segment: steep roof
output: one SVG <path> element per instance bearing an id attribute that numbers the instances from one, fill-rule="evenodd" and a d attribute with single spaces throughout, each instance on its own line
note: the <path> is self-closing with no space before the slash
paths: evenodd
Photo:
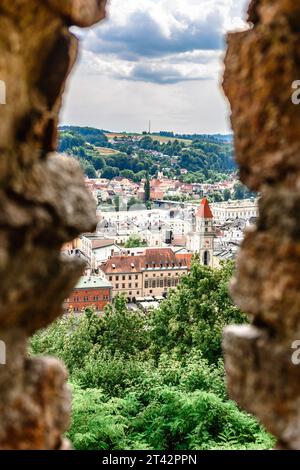
<path id="1" fill-rule="evenodd" d="M 153 268 L 157 269 L 170 268 L 185 266 L 190 267 L 192 255 L 190 254 L 175 254 L 171 248 L 154 248 L 152 249 L 145 249 L 144 255 L 137 255 L 133 256 L 123 255 L 112 256 L 101 268 L 106 274 L 110 273 L 137 273 L 143 270 Z"/>
<path id="2" fill-rule="evenodd" d="M 193 254 L 187 253 L 177 253 L 176 256 L 177 262 L 181 262 L 182 267 L 183 266 L 187 266 L 190 270 L 191 265 L 191 261 L 192 261 Z"/>
<path id="3" fill-rule="evenodd" d="M 210 219 L 214 218 L 211 210 L 207 199 L 205 198 L 203 198 L 196 214 L 196 217 Z"/>
<path id="4" fill-rule="evenodd" d="M 107 274 L 110 273 L 136 273 L 141 272 L 141 266 L 144 256 L 136 256 L 120 255 L 118 256 L 112 256 L 101 268 L 102 271 Z"/>
<path id="5" fill-rule="evenodd" d="M 172 265 L 172 263 L 176 263 L 176 259 L 175 254 L 171 248 L 151 248 L 145 250 L 145 264 L 149 266 L 152 265 L 160 266 L 161 264 L 165 267 L 167 264 Z"/>

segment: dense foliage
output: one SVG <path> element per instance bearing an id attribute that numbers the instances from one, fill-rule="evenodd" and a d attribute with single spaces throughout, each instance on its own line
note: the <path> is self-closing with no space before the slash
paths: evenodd
<path id="1" fill-rule="evenodd" d="M 116 140 L 109 144 L 105 131 L 86 127 L 66 126 L 60 128 L 60 136 L 59 151 L 72 155 L 79 159 L 86 174 L 90 177 L 96 177 L 98 171 L 105 178 L 112 179 L 117 176 L 122 176 L 138 182 L 147 175 L 154 176 L 161 170 L 167 177 L 175 177 L 185 182 L 216 182 L 226 178 L 230 174 L 236 171 L 236 167 L 233 157 L 233 146 L 230 140 L 217 138 L 217 136 L 198 136 L 187 140 L 180 137 L 164 141 L 153 135 L 144 135 L 138 140 L 134 139 L 129 135 L 124 134 L 124 139 Z M 188 170 L 188 174 L 182 175 L 180 170 Z M 113 151 L 107 153 L 107 148 Z"/>
<path id="2" fill-rule="evenodd" d="M 227 264 L 219 271 L 201 266 L 195 259 L 190 275 L 185 276 L 180 284 L 157 309 L 149 313 L 127 310 L 124 297 L 117 297 L 113 305 L 109 306 L 103 316 L 98 316 L 89 308 L 79 318 L 72 315 L 56 322 L 46 330 L 38 332 L 31 340 L 31 354 L 53 354 L 63 359 L 69 368 L 73 394 L 73 419 L 69 435 L 76 449 L 168 449 L 260 449 L 273 447 L 273 440 L 250 415 L 243 412 L 226 396 L 221 349 L 221 332 L 224 325 L 233 322 L 246 322 L 246 317 L 232 303 L 228 295 L 227 285 L 232 272 L 232 264 Z"/>

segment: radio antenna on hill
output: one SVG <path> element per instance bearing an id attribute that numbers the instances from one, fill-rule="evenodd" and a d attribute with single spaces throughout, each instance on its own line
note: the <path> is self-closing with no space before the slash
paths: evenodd
<path id="1" fill-rule="evenodd" d="M 149 134 L 151 134 L 151 120 L 149 120 Z"/>

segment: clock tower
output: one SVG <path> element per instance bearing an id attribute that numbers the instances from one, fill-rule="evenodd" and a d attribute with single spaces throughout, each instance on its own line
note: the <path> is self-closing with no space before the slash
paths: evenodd
<path id="1" fill-rule="evenodd" d="M 201 202 L 200 206 L 196 214 L 196 232 L 199 236 L 199 246 L 200 262 L 204 265 L 208 266 L 213 267 L 214 245 L 214 240 L 216 236 L 215 230 L 213 222 L 213 215 L 208 202 L 205 197 Z"/>

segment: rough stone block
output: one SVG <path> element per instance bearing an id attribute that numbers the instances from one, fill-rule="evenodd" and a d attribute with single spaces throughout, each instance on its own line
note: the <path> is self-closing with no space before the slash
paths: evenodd
<path id="1" fill-rule="evenodd" d="M 229 394 L 243 408 L 259 417 L 269 431 L 280 438 L 280 443 L 282 447 L 296 450 L 300 450 L 300 397 L 299 393 L 300 373 L 300 366 L 292 363 L 292 350 L 290 342 L 280 342 L 277 337 L 271 336 L 268 330 L 260 329 L 250 326 L 233 326 L 225 328 L 223 344 L 225 355 L 225 364 Z"/>

